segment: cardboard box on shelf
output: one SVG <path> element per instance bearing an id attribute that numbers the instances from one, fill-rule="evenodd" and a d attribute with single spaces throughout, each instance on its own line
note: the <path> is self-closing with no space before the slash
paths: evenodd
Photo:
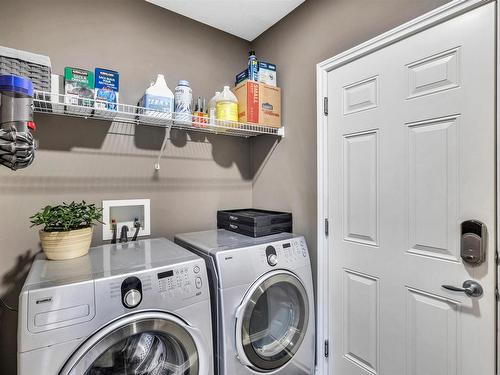
<path id="1" fill-rule="evenodd" d="M 247 80 L 234 87 L 234 93 L 238 100 L 238 108 L 239 122 L 253 123 L 271 127 L 281 127 L 281 92 L 280 88 L 253 81 Z"/>

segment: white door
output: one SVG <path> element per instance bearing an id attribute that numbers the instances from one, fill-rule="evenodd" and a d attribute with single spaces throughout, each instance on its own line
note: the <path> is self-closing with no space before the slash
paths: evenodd
<path id="1" fill-rule="evenodd" d="M 329 360 L 332 375 L 384 374 L 389 375 L 493 375 L 495 368 L 495 276 L 495 78 L 495 3 L 489 3 L 340 67 L 328 73 L 329 116 L 328 121 L 328 173 L 329 215 L 332 229 L 329 236 L 330 272 L 329 289 L 331 299 L 330 334 L 332 353 Z M 471 219 L 484 223 L 488 230 L 485 262 L 474 267 L 461 259 L 461 223 Z M 443 285 L 462 287 L 465 280 L 473 280 L 482 286 L 484 293 L 479 297 L 469 296 L 462 292 L 445 289 Z"/>

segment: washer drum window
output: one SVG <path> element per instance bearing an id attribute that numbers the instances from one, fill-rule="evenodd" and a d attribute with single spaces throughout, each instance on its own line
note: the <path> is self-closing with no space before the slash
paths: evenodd
<path id="1" fill-rule="evenodd" d="M 86 341 L 69 360 L 59 375 L 114 375 L 122 374 L 145 375 L 199 375 L 199 357 L 195 342 L 184 322 L 177 318 L 163 313 L 139 313 L 119 320 L 111 324 Z"/>

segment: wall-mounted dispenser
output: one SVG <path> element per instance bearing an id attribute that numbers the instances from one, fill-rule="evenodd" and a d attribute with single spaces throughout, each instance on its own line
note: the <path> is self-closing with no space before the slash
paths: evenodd
<path id="1" fill-rule="evenodd" d="M 132 199 L 130 200 L 106 200 L 102 202 L 103 212 L 103 221 L 106 225 L 103 226 L 103 240 L 111 240 L 115 239 L 124 243 L 123 236 L 123 232 L 127 237 L 127 241 L 134 238 L 136 232 L 138 237 L 150 235 L 151 231 L 150 214 L 150 199 Z"/>
<path id="2" fill-rule="evenodd" d="M 35 142 L 31 132 L 36 129 L 33 120 L 33 85 L 31 80 L 23 77 L 12 75 L 0 75 L 0 164 L 14 170 L 27 167 L 33 162 L 35 154 Z"/>

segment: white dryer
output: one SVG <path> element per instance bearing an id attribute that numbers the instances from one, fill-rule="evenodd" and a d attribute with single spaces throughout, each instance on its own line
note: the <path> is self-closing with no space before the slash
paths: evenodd
<path id="1" fill-rule="evenodd" d="M 175 237 L 175 242 L 205 258 L 213 293 L 212 303 L 213 309 L 216 365 L 219 375 L 244 375 L 264 373 L 282 375 L 314 374 L 315 358 L 315 323 L 313 285 L 309 255 L 304 237 L 286 233 L 260 238 L 252 238 L 224 230 L 214 230 L 201 232 L 180 234 Z"/>
<path id="2" fill-rule="evenodd" d="M 170 374 L 213 375 L 212 333 L 210 315 L 211 308 L 205 263 L 200 257 L 163 238 L 128 243 L 92 248 L 87 256 L 65 261 L 48 261 L 42 253 L 36 257 L 20 296 L 18 339 L 18 374 L 23 375 L 43 374 L 48 375 L 91 375 L 124 374 L 165 375 Z"/>

